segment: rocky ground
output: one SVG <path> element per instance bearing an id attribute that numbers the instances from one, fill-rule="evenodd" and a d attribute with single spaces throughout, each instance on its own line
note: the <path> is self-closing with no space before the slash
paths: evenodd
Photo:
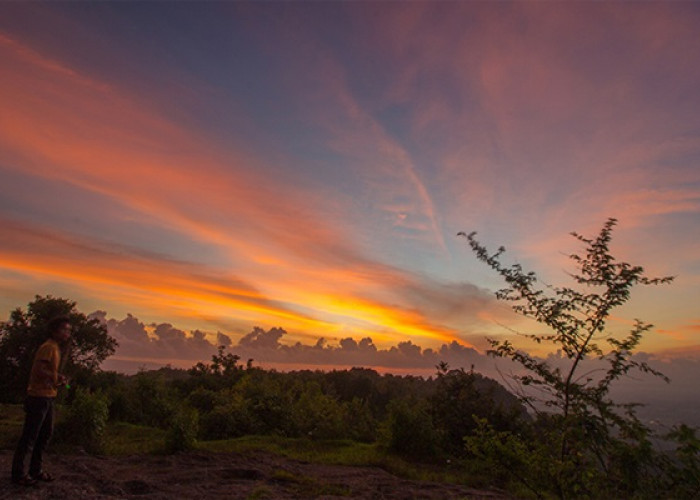
<path id="1" fill-rule="evenodd" d="M 338 499 L 342 498 L 402 500 L 415 499 L 504 499 L 509 497 L 502 492 L 472 489 L 464 486 L 401 479 L 379 468 L 322 465 L 293 460 L 264 452 L 228 453 L 192 452 L 166 456 L 142 455 L 119 457 L 97 457 L 86 455 L 49 455 L 46 459 L 46 467 L 55 477 L 55 481 L 30 487 L 20 487 L 9 482 L 11 451 L 3 450 L 0 454 L 0 468 L 7 473 L 0 481 L 0 499 L 93 499 L 132 498 L 165 499 L 181 498 L 196 499 L 222 498 L 239 499 Z"/>

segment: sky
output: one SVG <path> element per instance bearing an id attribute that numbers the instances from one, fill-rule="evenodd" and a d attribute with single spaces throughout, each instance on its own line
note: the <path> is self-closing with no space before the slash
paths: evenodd
<path id="1" fill-rule="evenodd" d="M 432 367 L 443 358 L 461 365 L 482 360 L 487 338 L 523 340 L 513 332 L 540 333 L 542 327 L 523 321 L 493 295 L 502 285 L 492 271 L 477 260 L 458 231 L 472 232 L 489 248 L 506 247 L 505 259 L 537 272 L 546 284 L 565 284 L 574 268 L 567 255 L 582 250 L 571 231 L 594 237 L 610 216 L 618 219 L 610 249 L 621 260 L 644 266 L 649 276 L 676 276 L 672 285 L 634 289 L 630 303 L 614 313 L 610 328 L 625 333 L 637 317 L 654 324 L 639 348 L 661 360 L 697 360 L 700 353 L 700 51 L 700 5 L 693 3 L 416 2 L 0 2 L 0 307 L 3 319 L 39 294 L 67 298 L 104 323 L 121 344 L 114 359 L 137 365 L 207 359 L 220 343 L 264 362 L 304 366 L 368 365 L 391 370 Z M 553 355 L 546 346 L 528 346 L 536 355 Z"/>

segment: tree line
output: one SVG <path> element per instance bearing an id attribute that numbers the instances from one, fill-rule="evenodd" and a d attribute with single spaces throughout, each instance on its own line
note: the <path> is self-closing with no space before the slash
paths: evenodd
<path id="1" fill-rule="evenodd" d="M 22 401 L 32 353 L 45 337 L 44 326 L 49 317 L 69 313 L 77 333 L 73 345 L 67 351 L 66 372 L 71 375 L 71 385 L 61 396 L 63 403 L 85 405 L 87 400 L 101 400 L 109 419 L 169 429 L 179 421 L 190 419 L 190 435 L 203 440 L 231 438 L 251 434 L 272 434 L 290 437 L 310 437 L 318 439 L 352 439 L 363 442 L 373 442 L 388 434 L 392 449 L 425 457 L 448 451 L 461 452 L 461 426 L 475 426 L 472 413 L 497 423 L 500 430 L 512 429 L 519 418 L 529 418 L 519 400 L 496 382 L 473 372 L 441 365 L 434 378 L 380 374 L 371 369 L 357 368 L 327 372 L 306 370 L 285 373 L 241 363 L 239 357 L 220 346 L 209 362 L 200 362 L 187 370 L 168 367 L 131 375 L 99 370 L 99 363 L 115 351 L 116 343 L 102 325 L 75 310 L 75 303 L 60 298 L 37 297 L 25 311 L 17 308 L 0 328 L 0 370 L 7 375 L 2 378 L 2 402 L 18 404 Z"/>

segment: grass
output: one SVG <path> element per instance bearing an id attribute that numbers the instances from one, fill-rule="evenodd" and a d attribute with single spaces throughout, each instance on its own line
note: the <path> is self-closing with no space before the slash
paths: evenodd
<path id="1" fill-rule="evenodd" d="M 105 429 L 103 451 L 105 455 L 122 455 L 139 454 L 162 453 L 164 449 L 164 441 L 165 431 L 161 429 L 120 422 L 110 422 Z M 22 405 L 0 404 L 0 449 L 11 450 L 15 448 L 20 437 L 24 420 L 24 411 Z M 75 447 L 68 442 L 61 442 L 60 436 L 55 436 L 52 445 L 53 451 L 60 453 L 75 453 Z M 57 421 L 61 419 L 62 407 L 57 407 Z"/>
<path id="2" fill-rule="evenodd" d="M 166 431 L 156 428 L 120 422 L 115 422 L 108 425 L 105 432 L 104 439 L 104 451 L 106 455 L 117 455 L 150 454 L 163 453 L 164 447 L 164 442 Z"/>
<path id="3" fill-rule="evenodd" d="M 256 487 L 247 497 L 246 500 L 270 500 L 275 498 L 272 489 L 265 485 L 261 485 Z"/>
<path id="4" fill-rule="evenodd" d="M 255 435 L 226 440 L 198 442 L 197 448 L 215 452 L 243 452 L 260 450 L 295 459 L 330 464 L 353 465 L 362 465 L 375 464 L 380 454 L 377 446 L 345 440 L 326 440 L 320 441 L 303 438 L 286 438 L 278 436 L 265 436 Z"/>
<path id="5" fill-rule="evenodd" d="M 16 405 L 0 404 L 0 449 L 14 449 L 21 434 L 24 418 L 24 411 L 22 405 Z"/>
<path id="6" fill-rule="evenodd" d="M 439 482 L 469 484 L 476 486 L 484 479 L 480 473 L 470 474 L 468 465 L 457 462 L 437 464 L 414 462 L 387 452 L 385 448 L 377 444 L 360 443 L 349 440 L 314 440 L 306 438 L 291 438 L 255 435 L 232 439 L 212 441 L 198 441 L 195 446 L 196 450 L 224 453 L 243 453 L 255 451 L 262 451 L 292 459 L 325 465 L 366 466 L 379 467 L 397 476 L 409 479 Z M 121 422 L 110 422 L 105 431 L 102 450 L 103 455 L 164 454 L 165 430 Z M 14 449 L 20 434 L 24 417 L 22 405 L 0 405 L 0 449 Z M 279 471 L 279 480 L 294 482 L 307 490 L 336 488 L 332 485 L 315 485 L 308 483 L 313 479 L 300 477 L 283 477 L 287 472 Z M 76 450 L 67 443 L 56 442 L 52 447 L 56 453 L 71 453 Z M 319 491 L 318 495 L 330 495 L 345 496 L 346 491 Z M 267 498 L 265 490 L 254 493 L 251 498 Z"/>
<path id="7" fill-rule="evenodd" d="M 465 464 L 456 461 L 442 464 L 429 464 L 410 461 L 387 452 L 383 447 L 377 444 L 360 443 L 349 440 L 312 440 L 305 438 L 286 438 L 278 436 L 246 436 L 234 439 L 198 442 L 197 449 L 215 452 L 242 453 L 253 451 L 263 451 L 297 460 L 329 465 L 362 466 L 379 467 L 395 475 L 408 479 L 449 483 L 474 484 L 476 478 L 471 477 Z"/>

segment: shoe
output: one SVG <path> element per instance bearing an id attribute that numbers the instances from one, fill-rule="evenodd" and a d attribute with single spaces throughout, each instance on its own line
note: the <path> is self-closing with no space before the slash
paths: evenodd
<path id="1" fill-rule="evenodd" d="M 41 471 L 41 472 L 35 475 L 30 476 L 30 479 L 34 481 L 51 482 L 55 479 L 54 478 L 50 473 L 43 471 Z"/>
<path id="2" fill-rule="evenodd" d="M 26 487 L 33 486 L 35 485 L 37 481 L 29 476 L 22 476 L 24 477 L 16 478 L 12 478 L 12 482 L 17 485 Z"/>

